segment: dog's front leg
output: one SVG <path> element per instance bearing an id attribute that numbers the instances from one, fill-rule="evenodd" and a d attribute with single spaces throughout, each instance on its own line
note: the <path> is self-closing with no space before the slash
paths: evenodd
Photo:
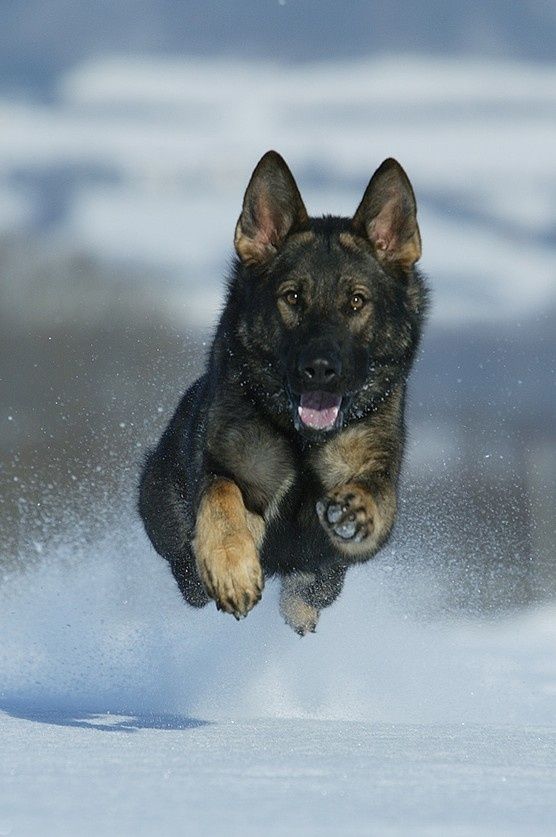
<path id="1" fill-rule="evenodd" d="M 216 478 L 203 490 L 196 518 L 193 546 L 198 573 L 208 594 L 214 599 L 218 608 L 232 614 L 238 619 L 245 616 L 260 600 L 264 583 L 264 577 L 258 553 L 264 534 L 264 522 L 261 517 L 248 511 L 245 507 L 240 489 L 234 481 L 223 478 Z"/>
<path id="2" fill-rule="evenodd" d="M 385 476 L 376 476 L 345 483 L 334 488 L 317 502 L 316 510 L 321 524 L 329 536 L 333 544 L 340 552 L 356 561 L 363 561 L 373 556 L 385 542 L 390 534 L 396 514 L 396 493 L 394 484 Z"/>

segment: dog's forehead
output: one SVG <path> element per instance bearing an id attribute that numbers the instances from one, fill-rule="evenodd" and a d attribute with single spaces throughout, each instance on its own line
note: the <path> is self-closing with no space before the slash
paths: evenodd
<path id="1" fill-rule="evenodd" d="M 325 235 L 314 233 L 307 234 L 302 242 L 293 242 L 280 271 L 281 279 L 286 277 L 310 283 L 316 293 L 320 290 L 339 290 L 344 285 L 352 285 L 356 283 L 372 286 L 382 272 L 377 262 L 366 250 L 360 249 L 350 241 L 346 241 L 346 233 L 340 230 L 336 233 Z"/>

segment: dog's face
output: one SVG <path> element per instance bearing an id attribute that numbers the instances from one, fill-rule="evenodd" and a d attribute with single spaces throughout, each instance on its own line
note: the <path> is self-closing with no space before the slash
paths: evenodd
<path id="1" fill-rule="evenodd" d="M 257 166 L 247 189 L 234 243 L 241 263 L 237 273 L 242 293 L 238 334 L 249 358 L 250 379 L 259 382 L 261 399 L 267 408 L 281 414 L 289 411 L 296 430 L 312 438 L 323 437 L 374 408 L 407 372 L 415 350 L 424 303 L 424 289 L 413 267 L 421 252 L 413 191 L 405 173 L 395 161 L 389 159 L 376 171 L 353 218 L 309 219 L 291 172 L 278 154 L 269 151 Z"/>

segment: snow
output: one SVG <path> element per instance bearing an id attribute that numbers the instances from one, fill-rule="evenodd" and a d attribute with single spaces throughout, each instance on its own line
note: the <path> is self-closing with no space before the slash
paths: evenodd
<path id="1" fill-rule="evenodd" d="M 441 835 L 552 834 L 554 805 L 548 802 L 554 790 L 553 733 L 534 728 L 414 726 L 310 720 L 202 723 L 183 718 L 97 717 L 45 713 L 1 723 L 4 759 L 11 767 L 2 769 L 2 834 L 35 835 L 78 834 L 89 835 L 135 834 L 356 835 L 413 834 Z M 21 775 L 26 753 L 35 752 L 35 771 Z M 29 784 L 22 800 L 20 783 L 23 778 Z"/>
<path id="2" fill-rule="evenodd" d="M 7 571 L 0 592 L 0 835 L 109 834 L 414 834 L 433 835 L 551 834 L 556 813 L 556 609 L 552 603 L 489 618 L 457 614 L 441 617 L 430 596 L 436 578 L 418 578 L 434 571 L 418 565 L 393 574 L 389 550 L 377 562 L 353 571 L 341 599 L 322 616 L 317 634 L 301 640 L 280 621 L 275 584 L 268 583 L 262 603 L 240 624 L 209 607 L 197 613 L 184 607 L 165 563 L 152 552 L 139 525 L 125 513 L 111 535 L 85 543 L 82 534 L 66 532 L 57 545 L 44 544 L 26 570 Z"/>

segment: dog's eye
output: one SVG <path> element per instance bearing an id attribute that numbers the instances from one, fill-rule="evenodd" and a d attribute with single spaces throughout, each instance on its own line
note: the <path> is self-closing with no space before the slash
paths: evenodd
<path id="1" fill-rule="evenodd" d="M 288 290 L 284 295 L 285 300 L 288 305 L 293 306 L 297 305 L 299 301 L 299 295 L 297 291 L 293 290 Z"/>
<path id="2" fill-rule="evenodd" d="M 350 306 L 353 311 L 358 311 L 366 304 L 366 299 L 360 294 L 352 294 L 350 301 Z"/>

